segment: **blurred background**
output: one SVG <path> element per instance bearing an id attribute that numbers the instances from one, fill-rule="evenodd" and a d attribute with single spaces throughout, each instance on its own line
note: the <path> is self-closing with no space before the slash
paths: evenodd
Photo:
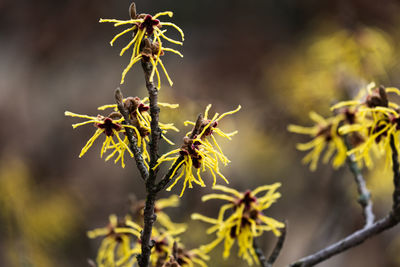
<path id="1" fill-rule="evenodd" d="M 143 1 L 137 0 L 138 13 L 154 13 L 171 9 L 176 14 L 170 20 L 183 28 L 186 40 L 181 50 L 185 58 L 167 55 L 163 60 L 175 85 L 171 88 L 164 77 L 159 101 L 181 104 L 178 111 L 162 113 L 163 121 L 175 122 L 181 133 L 169 135 L 178 145 L 187 130 L 183 125 L 184 120 L 194 120 L 209 102 L 213 104 L 213 111 L 222 112 L 234 109 L 239 103 L 243 107 L 241 111 L 223 121 L 221 128 L 227 131 L 238 129 L 239 133 L 230 144 L 221 139 L 221 145 L 232 163 L 222 171 L 231 181 L 230 185 L 239 190 L 252 189 L 260 185 L 282 181 L 282 198 L 267 211 L 267 215 L 289 223 L 288 236 L 277 266 L 283 266 L 338 240 L 362 226 L 363 220 L 352 176 L 346 166 L 334 171 L 330 165 L 320 164 L 314 173 L 300 162 L 305 153 L 295 150 L 295 144 L 309 139 L 287 132 L 287 124 L 311 125 L 307 112 L 314 110 L 323 115 L 329 115 L 329 107 L 334 101 L 346 99 L 369 81 L 390 86 L 400 86 L 400 51 L 398 45 L 400 38 L 400 2 L 393 0 L 344 0 L 328 1 L 307 0 L 201 1 L 185 0 Z M 64 116 L 64 110 L 97 116 L 97 106 L 113 102 L 113 93 L 130 56 L 119 57 L 119 51 L 129 41 L 129 36 L 121 37 L 112 48 L 108 42 L 123 29 L 98 23 L 99 18 L 128 19 L 129 1 L 61 0 L 18 1 L 0 0 L 0 121 L 0 231 L 0 266 L 88 266 L 87 258 L 95 258 L 100 240 L 88 240 L 85 231 L 108 224 L 108 214 L 125 215 L 129 210 L 129 196 L 144 198 L 143 184 L 131 158 L 124 169 L 99 158 L 101 140 L 97 142 L 82 159 L 78 158 L 80 150 L 93 133 L 93 127 L 83 127 L 73 130 L 71 124 L 78 121 Z M 400 231 L 399 226 L 374 238 L 362 245 L 321 264 L 319 266 L 400 266 Z M 190 213 L 197 212 L 210 216 L 217 214 L 217 207 L 200 201 L 201 195 L 211 191 L 209 187 L 186 190 L 180 208 L 167 210 L 175 222 L 189 222 L 190 232 L 182 237 L 189 249 L 211 241 L 214 237 L 203 234 L 207 224 L 190 221 Z M 383 163 L 377 162 L 373 170 L 365 171 L 372 194 L 376 216 L 384 216 L 391 207 L 392 183 L 390 173 L 383 169 Z M 134 66 L 121 89 L 127 95 L 145 97 L 144 81 L 140 66 Z M 245 262 L 237 258 L 235 247 L 229 260 L 222 260 L 222 244 L 212 255 L 210 266 L 246 266 Z M 267 255 L 276 241 L 272 233 L 266 233 L 260 242 Z M 163 144 L 163 152 L 171 148 Z M 181 192 L 178 185 L 173 192 Z"/>

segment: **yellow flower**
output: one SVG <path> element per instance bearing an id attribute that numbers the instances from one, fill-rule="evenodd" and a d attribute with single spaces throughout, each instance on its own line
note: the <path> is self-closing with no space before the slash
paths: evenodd
<path id="1" fill-rule="evenodd" d="M 253 247 L 253 238 L 260 236 L 266 231 L 272 231 L 276 236 L 280 236 L 279 228 L 283 228 L 284 224 L 272 218 L 268 217 L 263 214 L 263 210 L 268 209 L 281 195 L 275 190 L 282 184 L 276 183 L 271 185 L 261 186 L 252 191 L 248 191 L 241 193 L 234 189 L 218 185 L 214 186 L 213 189 L 221 191 L 227 194 L 211 194 L 203 196 L 202 201 L 207 201 L 213 199 L 219 199 L 228 201 L 230 203 L 221 206 L 217 220 L 197 213 L 191 215 L 193 220 L 200 220 L 213 225 L 207 230 L 207 234 L 216 233 L 217 238 L 209 244 L 200 247 L 201 250 L 208 253 L 224 240 L 224 247 L 223 258 L 229 257 L 231 248 L 237 239 L 239 249 L 238 256 L 246 260 L 250 266 L 254 261 L 258 264 L 258 259 Z M 266 192 L 260 197 L 256 197 L 256 195 L 263 192 Z M 226 211 L 231 211 L 230 215 L 226 215 Z"/>
<path id="2" fill-rule="evenodd" d="M 157 229 L 157 227 L 153 227 L 152 232 L 151 240 L 154 240 L 154 245 L 151 251 L 150 260 L 152 266 L 156 267 L 160 266 L 172 255 L 174 242 L 178 240 L 179 241 L 178 235 L 182 234 L 186 229 L 167 230 L 163 229 Z M 141 243 L 139 239 L 134 245 L 131 251 L 132 254 L 136 255 L 141 253 Z M 129 266 L 135 266 L 134 264 L 136 261 L 136 257 L 132 259 Z"/>
<path id="3" fill-rule="evenodd" d="M 338 133 L 338 128 L 340 123 L 345 120 L 345 114 L 341 113 L 333 117 L 326 119 L 314 112 L 310 112 L 309 116 L 316 124 L 311 127 L 306 127 L 295 125 L 289 125 L 287 129 L 291 132 L 308 135 L 314 139 L 310 142 L 297 144 L 297 149 L 304 151 L 311 150 L 303 159 L 303 163 L 307 164 L 310 163 L 310 168 L 313 172 L 317 168 L 317 164 L 323 150 L 327 147 L 327 150 L 323 158 L 323 162 L 326 164 L 336 151 L 333 161 L 333 167 L 337 168 L 344 164 L 347 157 L 347 149 L 342 138 Z"/>
<path id="4" fill-rule="evenodd" d="M 399 89 L 393 87 L 389 87 L 385 88 L 386 87 L 381 86 L 377 88 L 374 82 L 372 82 L 367 85 L 365 89 L 361 89 L 357 96 L 352 100 L 346 101 L 342 101 L 332 106 L 330 110 L 335 110 L 340 109 L 346 107 L 352 107 L 357 108 L 357 111 L 361 111 L 365 108 L 372 108 L 380 106 L 383 107 L 389 107 L 397 109 L 400 107 L 396 103 L 389 101 L 387 94 L 390 93 L 394 93 L 400 95 Z"/>
<path id="5" fill-rule="evenodd" d="M 131 124 L 136 127 L 139 131 L 140 136 L 144 139 L 145 142 L 149 142 L 148 136 L 151 132 L 151 117 L 148 112 L 149 108 L 149 98 L 147 97 L 141 99 L 138 97 L 129 97 L 123 99 L 124 107 L 129 112 L 131 120 Z M 171 145 L 174 145 L 174 143 L 168 139 L 165 135 L 169 129 L 178 132 L 180 130 L 176 128 L 173 123 L 165 123 L 159 122 L 159 126 L 162 132 L 161 136 L 165 141 Z M 179 104 L 171 104 L 163 102 L 158 102 L 158 106 L 163 107 L 174 109 L 179 107 Z M 113 108 L 117 113 L 118 109 L 117 104 L 109 104 L 98 107 L 98 110 L 105 110 L 109 108 Z M 142 150 L 147 159 L 148 153 L 146 147 L 146 143 L 143 143 Z"/>
<path id="6" fill-rule="evenodd" d="M 366 139 L 362 144 L 348 151 L 348 154 L 354 154 L 357 161 L 363 160 L 367 167 L 371 167 L 373 163 L 369 153 L 372 151 L 378 156 L 383 154 L 386 155 L 386 164 L 391 163 L 391 155 L 390 140 L 392 135 L 395 137 L 394 140 L 396 147 L 399 147 L 399 143 L 398 138 L 400 126 L 400 115 L 396 109 L 378 106 L 379 107 L 372 108 L 368 110 L 369 112 L 362 122 L 350 126 L 346 125 L 339 128 L 339 133 L 345 134 L 357 132 L 357 133 L 361 132 L 365 133 Z"/>
<path id="7" fill-rule="evenodd" d="M 392 87 L 386 88 L 382 86 L 375 88 L 375 84 L 371 83 L 367 89 L 367 94 L 363 97 L 359 97 L 358 101 L 348 101 L 340 102 L 332 107 L 333 110 L 339 110 L 344 107 L 351 107 L 355 109 L 355 116 L 357 119 L 357 123 L 343 125 L 339 129 L 340 135 L 357 134 L 363 137 L 363 142 L 347 152 L 348 155 L 355 154 L 355 159 L 359 162 L 364 162 L 367 167 L 371 167 L 373 163 L 372 159 L 370 155 L 371 151 L 378 156 L 384 154 L 386 155 L 386 163 L 391 162 L 391 158 L 390 139 L 391 135 L 397 135 L 398 122 L 400 122 L 399 107 L 396 103 L 389 101 L 387 93 L 394 93 L 400 96 L 400 90 Z M 398 138 L 394 138 L 396 145 L 398 147 Z"/>
<path id="8" fill-rule="evenodd" d="M 162 22 L 157 19 L 158 17 L 167 15 L 167 16 L 172 17 L 174 12 L 167 11 L 158 13 L 154 16 L 147 14 L 136 14 L 135 4 L 133 3 L 130 8 L 130 12 L 131 20 L 100 19 L 99 23 L 108 22 L 114 23 L 115 27 L 123 25 L 130 25 L 131 27 L 116 35 L 110 42 L 111 46 L 121 36 L 129 32 L 133 32 L 134 34 L 133 39 L 121 50 L 120 55 L 121 57 L 133 44 L 133 49 L 130 62 L 123 72 L 121 82 L 123 85 L 125 76 L 134 64 L 142 59 L 150 61 L 153 66 L 153 70 L 150 77 L 150 81 L 152 81 L 155 74 L 157 75 L 158 83 L 158 88 L 160 88 L 160 76 L 156 65 L 160 65 L 164 72 L 171 86 L 173 83 L 168 74 L 160 58 L 166 51 L 171 52 L 183 57 L 181 53 L 171 48 L 167 48 L 162 45 L 161 38 L 178 45 L 183 45 L 184 35 L 183 31 L 176 25 L 170 22 Z M 166 30 L 160 30 L 164 26 L 168 26 L 174 28 L 180 33 L 182 41 L 178 41 L 170 38 L 165 35 Z M 141 45 L 144 41 L 144 46 Z"/>
<path id="9" fill-rule="evenodd" d="M 111 113 L 108 117 L 104 117 L 99 114 L 97 117 L 85 115 L 82 115 L 66 111 L 64 116 L 83 118 L 88 120 L 84 122 L 71 125 L 74 128 L 88 124 L 93 124 L 97 129 L 92 137 L 88 140 L 86 144 L 82 149 L 79 157 L 83 156 L 93 144 L 96 139 L 103 133 L 105 134 L 106 138 L 103 143 L 100 153 L 101 158 L 105 152 L 110 149 L 114 150 L 105 160 L 107 161 L 117 153 L 119 154 L 115 160 L 116 164 L 120 159 L 122 167 L 125 167 L 124 160 L 124 154 L 127 150 L 131 157 L 133 157 L 133 154 L 130 150 L 128 146 L 128 141 L 125 135 L 123 140 L 119 134 L 125 134 L 126 128 L 130 128 L 139 131 L 133 126 L 121 124 L 124 120 L 120 113 Z M 116 140 L 113 140 L 115 136 Z M 138 139 L 141 137 L 139 135 Z"/>
<path id="10" fill-rule="evenodd" d="M 235 113 L 240 110 L 241 106 L 239 105 L 237 109 L 219 115 L 217 112 L 210 120 L 208 117 L 208 112 L 212 105 L 208 105 L 206 109 L 202 123 L 198 134 L 193 138 L 185 136 L 181 148 L 173 150 L 165 154 L 160 157 L 157 164 L 154 168 L 156 168 L 162 163 L 168 161 L 173 161 L 172 166 L 176 163 L 181 156 L 183 159 L 174 169 L 171 178 L 172 178 L 181 166 L 182 170 L 175 180 L 167 189 L 168 192 L 174 187 L 179 180 L 183 177 L 184 181 L 180 196 L 182 196 L 187 186 L 192 189 L 194 183 L 204 187 L 205 183 L 201 177 L 200 172 L 209 171 L 213 177 L 213 185 L 216 184 L 217 175 L 223 179 L 227 183 L 229 183 L 220 171 L 219 166 L 219 161 L 226 165 L 230 162 L 226 156 L 224 155 L 213 134 L 216 133 L 221 136 L 230 140 L 231 136 L 235 135 L 237 131 L 230 133 L 225 133 L 217 127 L 221 119 L 228 115 Z M 194 125 L 195 123 L 187 120 L 184 125 Z M 196 171 L 197 179 L 193 173 L 193 167 Z M 208 139 L 208 138 L 212 140 L 212 144 Z"/>
<path id="11" fill-rule="evenodd" d="M 135 266 L 137 261 L 136 256 L 141 253 L 141 248 L 140 233 L 142 229 L 139 225 L 134 222 L 127 216 L 122 220 L 118 220 L 117 215 L 111 215 L 109 219 L 109 223 L 106 227 L 88 231 L 88 237 L 91 238 L 104 237 L 99 248 L 96 260 L 98 267 L 132 266 Z M 173 243 L 177 240 L 179 240 L 176 236 L 184 232 L 186 229 L 170 229 L 172 230 L 158 229 L 153 226 L 152 236 L 151 238 L 154 242 L 150 259 L 151 265 L 155 267 L 169 258 L 172 252 Z"/>
<path id="12" fill-rule="evenodd" d="M 182 231 L 186 230 L 187 226 L 183 223 L 174 223 L 170 218 L 164 211 L 165 208 L 174 207 L 178 207 L 180 204 L 180 198 L 176 195 L 172 195 L 168 198 L 158 199 L 155 204 L 154 211 L 157 217 L 156 223 L 168 231 L 182 229 Z M 143 200 L 136 202 L 132 208 L 133 215 L 143 221 L 143 218 L 145 202 L 146 201 Z"/>
<path id="13" fill-rule="evenodd" d="M 106 162 L 117 154 L 115 161 L 116 164 L 120 159 L 122 167 L 125 167 L 124 158 L 125 151 L 127 151 L 132 158 L 133 154 L 129 148 L 129 141 L 126 135 L 126 128 L 133 129 L 134 135 L 137 139 L 137 145 L 142 151 L 142 156 L 144 160 L 144 164 L 149 168 L 148 163 L 150 157 L 147 149 L 147 145 L 149 141 L 149 135 L 151 132 L 151 117 L 148 112 L 149 108 L 148 101 L 148 97 L 142 100 L 137 97 L 129 97 L 124 99 L 123 98 L 124 107 L 129 113 L 130 121 L 130 125 L 123 124 L 121 123 L 125 120 L 119 112 L 116 104 L 111 104 L 100 106 L 98 110 L 105 110 L 112 107 L 113 111 L 106 117 L 99 115 L 96 117 L 77 114 L 68 111 L 64 112 L 66 116 L 77 117 L 87 119 L 87 121 L 81 123 L 73 124 L 73 128 L 88 124 L 93 124 L 97 129 L 93 136 L 89 140 L 85 146 L 83 147 L 79 157 L 83 156 L 93 144 L 96 139 L 103 133 L 107 136 L 103 144 L 100 155 L 102 157 L 104 153 L 109 150 L 113 151 L 105 158 Z M 180 131 L 171 123 L 160 123 L 159 123 L 162 133 L 162 138 L 171 145 L 175 145 L 165 135 L 168 130 Z M 159 103 L 160 107 L 176 108 L 180 105 L 175 104 Z"/>
<path id="14" fill-rule="evenodd" d="M 182 229 L 185 231 L 187 227 L 186 224 L 181 223 L 181 224 L 176 223 L 172 222 L 169 216 L 163 211 L 165 208 L 172 207 L 178 207 L 180 204 L 180 200 L 178 196 L 177 195 L 173 195 L 168 198 L 162 199 L 157 200 L 154 209 L 157 216 L 157 221 L 161 226 L 165 228 L 169 231 L 173 230 Z"/>
<path id="15" fill-rule="evenodd" d="M 205 261 L 209 261 L 209 256 L 205 254 L 205 253 L 198 249 L 196 249 L 188 250 L 184 248 L 183 244 L 176 242 L 176 245 L 174 245 L 173 250 L 173 256 L 171 256 L 169 261 L 164 263 L 163 267 L 181 266 L 185 267 L 193 267 L 198 265 L 201 267 L 207 267 L 207 265 Z M 175 264 L 180 264 L 178 265 Z"/>
<path id="16" fill-rule="evenodd" d="M 132 243 L 136 243 L 140 236 L 141 227 L 128 218 L 119 221 L 116 215 L 110 215 L 108 227 L 100 228 L 88 232 L 88 238 L 95 238 L 100 236 L 104 236 L 98 251 L 96 262 L 98 267 L 112 267 L 124 265 L 125 266 L 133 266 L 133 264 L 136 260 L 135 253 L 137 253 L 132 246 Z"/>

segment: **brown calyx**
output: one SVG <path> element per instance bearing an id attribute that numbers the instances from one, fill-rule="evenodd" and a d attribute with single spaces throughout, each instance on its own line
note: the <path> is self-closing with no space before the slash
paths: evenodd
<path id="1" fill-rule="evenodd" d="M 183 156 L 187 155 L 191 157 L 193 163 L 193 167 L 198 168 L 200 168 L 201 164 L 201 161 L 202 157 L 200 155 L 197 151 L 199 149 L 200 143 L 200 142 L 193 140 L 197 137 L 196 136 L 192 139 L 186 136 L 183 139 L 184 142 L 181 148 L 180 154 Z"/>
<path id="2" fill-rule="evenodd" d="M 320 129 L 317 134 L 316 136 L 324 136 L 325 139 L 328 143 L 331 139 L 332 141 L 332 136 L 331 132 L 332 126 L 330 123 L 329 125 L 322 127 L 320 127 Z"/>
<path id="3" fill-rule="evenodd" d="M 141 51 L 141 55 L 143 56 L 145 60 L 150 60 L 150 57 L 154 59 L 155 59 L 155 56 L 157 56 L 159 52 L 160 48 L 160 44 L 156 41 L 151 42 L 149 38 L 146 38 L 144 41 L 144 45 Z M 162 56 L 164 55 L 164 51 L 162 50 L 161 49 L 160 56 Z"/>
<path id="4" fill-rule="evenodd" d="M 137 112 L 139 111 L 141 113 L 149 110 L 149 106 L 143 104 L 140 99 L 139 97 L 129 97 L 125 99 L 124 104 L 125 109 L 128 110 L 131 119 L 130 124 L 138 129 L 139 132 L 142 137 L 146 136 L 150 133 L 149 132 L 148 130 L 140 126 L 137 116 Z"/>
<path id="5" fill-rule="evenodd" d="M 367 106 L 372 108 L 375 107 L 381 106 L 384 107 L 388 107 L 388 99 L 387 94 L 384 87 L 382 86 L 380 86 L 380 87 L 373 90 L 367 97 L 366 102 Z"/>

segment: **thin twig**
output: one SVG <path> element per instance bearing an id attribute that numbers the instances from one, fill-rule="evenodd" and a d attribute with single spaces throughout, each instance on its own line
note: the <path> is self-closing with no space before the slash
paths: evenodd
<path id="1" fill-rule="evenodd" d="M 262 250 L 258 245 L 255 239 L 253 239 L 253 247 L 254 249 L 260 264 L 260 266 L 265 267 L 272 267 L 279 255 L 282 249 L 286 236 L 286 227 L 287 223 L 285 223 L 285 227 L 281 230 L 281 234 L 278 239 L 276 244 L 268 259 L 267 260 Z"/>
<path id="2" fill-rule="evenodd" d="M 323 249 L 318 252 L 303 258 L 290 265 L 292 267 L 303 267 L 312 266 L 324 261 L 331 257 L 349 249 L 358 245 L 362 243 L 369 238 L 378 234 L 386 230 L 391 228 L 399 223 L 399 221 L 391 212 L 388 216 L 374 223 L 370 226 L 357 231 L 343 239 L 334 244 Z"/>
<path id="3" fill-rule="evenodd" d="M 269 257 L 267 263 L 269 264 L 266 266 L 270 267 L 274 264 L 280 253 L 283 247 L 285 241 L 287 230 L 287 222 L 285 222 L 285 227 L 281 229 L 281 234 L 278 239 L 274 249 L 271 253 Z"/>
<path id="4" fill-rule="evenodd" d="M 287 223 L 285 223 L 285 227 L 281 230 L 281 234 L 278 239 L 276 244 L 268 259 L 267 260 L 262 250 L 258 245 L 255 239 L 253 239 L 253 247 L 254 249 L 260 264 L 260 266 L 265 267 L 272 267 L 279 255 L 282 249 L 286 236 L 286 227 Z"/>
<path id="5" fill-rule="evenodd" d="M 150 166 L 149 175 L 146 181 L 146 189 L 147 195 L 144 210 L 144 225 L 141 237 L 142 248 L 141 253 L 138 257 L 138 262 L 140 267 L 148 267 L 152 248 L 155 243 L 151 241 L 151 237 L 153 225 L 156 220 L 156 215 L 154 212 L 154 207 L 157 193 L 155 189 L 155 183 L 157 176 L 158 169 L 152 168 L 157 164 L 158 156 L 158 145 L 161 135 L 161 130 L 159 127 L 159 112 L 160 110 L 158 106 L 158 90 L 150 80 L 150 76 L 153 68 L 150 62 L 142 61 L 142 65 L 145 76 L 146 86 L 148 91 L 150 103 L 151 128 L 150 155 Z"/>
<path id="6" fill-rule="evenodd" d="M 149 174 L 144 162 L 141 152 L 141 151 L 137 145 L 137 139 L 134 134 L 132 129 L 127 127 L 125 128 L 129 143 L 129 147 L 133 154 L 136 162 L 137 167 L 140 173 L 142 178 L 145 180 L 148 178 Z M 126 110 L 123 104 L 123 96 L 121 91 L 119 87 L 115 91 L 115 98 L 117 105 L 118 109 L 123 116 L 125 121 L 124 120 L 124 124 L 129 125 L 131 125 L 128 110 Z"/>
<path id="7" fill-rule="evenodd" d="M 325 248 L 313 254 L 303 258 L 290 265 L 292 267 L 301 267 L 312 266 L 328 259 L 331 257 L 358 245 L 362 243 L 369 238 L 395 226 L 400 222 L 399 194 L 400 190 L 400 165 L 398 159 L 398 152 L 395 144 L 393 134 L 390 140 L 392 154 L 393 178 L 395 186 L 393 196 L 393 209 L 386 217 L 376 222 L 369 226 L 367 226 L 362 229 L 357 231 L 332 245 Z"/>
<path id="8" fill-rule="evenodd" d="M 167 172 L 156 186 L 154 191 L 158 192 L 164 189 L 168 184 L 173 177 L 172 176 L 176 167 L 184 160 L 184 156 L 180 156 L 171 167 L 168 172 Z M 196 138 L 194 137 L 198 134 L 199 134 L 202 122 L 203 122 L 203 115 L 199 114 L 196 121 L 195 125 L 192 130 L 189 136 L 190 139 Z M 177 173 L 177 172 L 178 171 L 174 172 Z"/>
<path id="9" fill-rule="evenodd" d="M 262 250 L 258 245 L 255 239 L 253 239 L 253 247 L 259 261 L 260 265 L 260 266 L 265 267 L 269 267 L 267 260 Z"/>
<path id="10" fill-rule="evenodd" d="M 347 163 L 350 169 L 354 176 L 355 181 L 357 186 L 357 190 L 359 195 L 358 202 L 361 206 L 363 210 L 363 214 L 365 221 L 364 227 L 368 227 L 372 225 L 374 221 L 375 217 L 372 207 L 371 195 L 366 185 L 366 183 L 361 171 L 353 154 L 352 154 L 347 157 Z M 352 149 L 351 148 L 347 137 L 344 138 L 348 150 Z"/>
<path id="11" fill-rule="evenodd" d="M 173 173 L 176 167 L 184 160 L 184 156 L 181 155 L 175 162 L 168 171 L 158 183 L 155 187 L 155 191 L 158 192 L 159 192 L 165 188 L 173 177 L 172 176 Z M 177 173 L 176 171 L 175 173 Z"/>
<path id="12" fill-rule="evenodd" d="M 393 203 L 393 210 L 396 210 L 400 208 L 400 166 L 398 158 L 398 151 L 395 144 L 394 137 L 395 136 L 391 135 L 390 140 L 390 144 L 392 152 L 392 168 L 394 176 L 394 182 Z"/>

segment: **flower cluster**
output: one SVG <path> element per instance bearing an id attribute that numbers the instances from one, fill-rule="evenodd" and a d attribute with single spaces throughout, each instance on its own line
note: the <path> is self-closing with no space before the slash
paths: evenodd
<path id="1" fill-rule="evenodd" d="M 152 63 L 153 69 L 149 79 L 152 83 L 155 74 L 157 76 L 158 84 L 158 88 L 160 88 L 160 75 L 157 66 L 160 65 L 166 76 L 171 87 L 173 83 L 168 74 L 160 57 L 164 55 L 164 52 L 171 52 L 183 57 L 181 53 L 175 49 L 164 47 L 161 38 L 178 45 L 183 45 L 184 37 L 183 31 L 176 25 L 170 22 L 161 22 L 157 17 L 165 16 L 173 17 L 173 12 L 168 11 L 158 13 L 153 16 L 149 14 L 137 14 L 135 5 L 133 2 L 130 7 L 130 20 L 100 19 L 100 23 L 108 22 L 113 23 L 115 27 L 123 25 L 130 25 L 131 27 L 116 35 L 110 42 L 111 47 L 117 39 L 128 32 L 133 32 L 133 39 L 121 50 L 120 55 L 121 56 L 133 45 L 131 58 L 129 63 L 122 73 L 121 84 L 123 84 L 126 74 L 132 67 L 136 63 L 141 60 Z M 180 33 L 182 41 L 178 41 L 170 38 L 165 35 L 166 30 L 160 30 L 164 26 L 168 26 L 174 28 Z"/>
<path id="2" fill-rule="evenodd" d="M 374 83 L 370 83 L 365 89 L 361 90 L 359 94 L 352 100 L 339 102 L 330 108 L 334 112 L 334 116 L 326 119 L 314 112 L 309 113 L 311 118 L 317 124 L 312 127 L 305 127 L 294 125 L 289 125 L 287 130 L 297 133 L 310 135 L 314 139 L 307 143 L 297 144 L 298 150 L 312 150 L 303 159 L 303 163 L 310 163 L 311 170 L 315 170 L 319 159 L 325 148 L 327 148 L 322 162 L 327 163 L 334 153 L 333 166 L 336 168 L 343 165 L 348 155 L 354 155 L 354 158 L 360 166 L 365 165 L 370 168 L 373 164 L 372 155 L 377 156 L 386 155 L 387 162 L 390 162 L 391 153 L 390 144 L 392 136 L 396 147 L 399 147 L 398 134 L 400 119 L 400 108 L 395 102 L 389 101 L 388 93 L 394 93 L 400 96 L 400 90 L 394 88 L 376 87 Z M 347 138 L 347 145 L 344 143 Z"/>
<path id="3" fill-rule="evenodd" d="M 151 267 L 162 267 L 173 257 L 176 262 L 181 266 L 193 267 L 195 264 L 203 267 L 207 267 L 206 261 L 208 260 L 208 255 L 197 249 L 189 250 L 185 249 L 183 244 L 179 240 L 179 235 L 186 231 L 186 225 L 173 223 L 168 216 L 163 211 L 164 208 L 171 207 L 175 207 L 179 205 L 179 199 L 176 195 L 169 198 L 157 200 L 155 207 L 155 212 L 158 218 L 156 227 L 153 227 L 151 238 L 154 242 L 150 259 Z M 103 228 L 99 228 L 88 232 L 89 238 L 103 237 L 96 260 L 98 267 L 125 266 L 136 266 L 137 260 L 136 256 L 141 253 L 141 235 L 142 227 L 129 216 L 119 220 L 116 215 L 111 215 L 107 226 Z M 140 201 L 137 206 L 141 215 L 143 211 L 143 206 Z M 143 221 L 141 217 L 139 221 Z M 165 219 L 159 219 L 160 217 Z"/>
<path id="4" fill-rule="evenodd" d="M 284 224 L 274 219 L 264 215 L 263 211 L 271 206 L 281 195 L 275 190 L 282 184 L 276 183 L 271 185 L 261 186 L 252 191 L 248 191 L 241 193 L 234 189 L 218 185 L 214 186 L 213 189 L 221 191 L 227 194 L 211 194 L 203 196 L 202 201 L 207 201 L 213 199 L 219 199 L 228 201 L 230 203 L 222 205 L 217 219 L 204 216 L 196 213 L 192 215 L 192 219 L 204 221 L 213 225 L 207 231 L 208 234 L 216 233 L 216 239 L 208 245 L 205 245 L 199 248 L 206 253 L 208 253 L 224 240 L 224 247 L 223 258 L 229 257 L 231 248 L 237 239 L 239 250 L 237 255 L 247 261 L 250 266 L 254 262 L 259 263 L 253 245 L 253 238 L 260 236 L 266 231 L 272 231 L 276 236 L 280 236 L 279 228 L 284 228 Z M 261 197 L 255 197 L 262 192 L 265 192 Z M 231 214 L 226 215 L 227 211 Z"/>
<path id="5" fill-rule="evenodd" d="M 350 109 L 354 110 L 354 116 L 357 120 L 356 123 L 344 125 L 339 128 L 340 135 L 356 134 L 363 137 L 363 141 L 348 151 L 348 154 L 354 154 L 356 160 L 364 162 L 367 167 L 371 167 L 373 163 L 371 153 L 377 156 L 386 155 L 387 163 L 390 162 L 391 152 L 390 143 L 392 138 L 396 147 L 399 147 L 400 112 L 400 108 L 395 102 L 389 101 L 388 93 L 393 93 L 400 96 L 400 90 L 392 87 L 386 88 L 382 86 L 376 88 L 374 83 L 370 83 L 367 87 L 365 91 L 354 100 L 341 102 L 333 106 L 331 110 L 346 110 Z"/>
<path id="6" fill-rule="evenodd" d="M 182 196 L 187 186 L 192 189 L 194 183 L 204 187 L 205 184 L 200 174 L 202 172 L 209 171 L 213 177 L 213 185 L 216 185 L 217 175 L 223 179 L 227 183 L 229 183 L 220 171 L 219 166 L 219 160 L 223 165 L 227 165 L 230 161 L 223 153 L 215 138 L 214 133 L 231 141 L 231 137 L 237 133 L 237 131 L 230 133 L 223 132 L 218 126 L 220 120 L 226 116 L 235 113 L 240 110 L 241 106 L 234 110 L 221 114 L 216 113 L 212 118 L 208 118 L 208 115 L 211 105 L 207 105 L 198 133 L 191 137 L 191 132 L 186 135 L 183 140 L 183 145 L 178 149 L 173 150 L 165 154 L 160 157 L 157 164 L 154 168 L 156 168 L 162 163 L 168 161 L 172 161 L 173 172 L 170 178 L 174 177 L 175 173 L 182 167 L 180 174 L 176 177 L 174 181 L 167 189 L 167 191 L 171 190 L 177 183 L 180 179 L 184 178 L 183 187 L 180 196 Z M 197 123 L 190 121 L 185 121 L 185 125 L 194 125 Z M 197 177 L 192 173 L 195 168 Z M 174 164 L 179 161 L 180 160 L 179 164 Z"/>
<path id="7" fill-rule="evenodd" d="M 137 143 L 142 150 L 143 159 L 148 168 L 149 155 L 147 151 L 147 144 L 149 140 L 151 117 L 148 112 L 149 108 L 148 103 L 148 98 L 141 99 L 137 97 L 127 97 L 129 98 L 123 99 L 124 107 L 129 112 L 130 124 L 126 124 L 123 117 L 119 111 L 116 104 L 104 105 L 98 108 L 100 110 L 111 108 L 115 109 L 107 116 L 99 115 L 95 117 L 94 116 L 82 115 L 66 111 L 65 114 L 66 116 L 83 118 L 88 120 L 80 123 L 72 124 L 73 128 L 88 124 L 93 124 L 97 129 L 92 137 L 88 140 L 86 144 L 82 149 L 79 157 L 83 156 L 93 144 L 96 139 L 103 133 L 105 134 L 106 138 L 103 143 L 100 153 L 100 157 L 109 150 L 112 151 L 105 159 L 107 161 L 116 155 L 115 162 L 116 164 L 120 159 L 122 167 L 125 167 L 124 156 L 126 150 L 131 157 L 134 157 L 129 147 L 129 141 L 126 132 L 128 128 L 133 130 L 138 142 Z M 160 127 L 162 131 L 162 137 L 170 144 L 174 144 L 164 136 L 168 129 L 169 130 L 179 131 L 173 124 L 169 123 L 168 124 L 160 123 Z M 159 103 L 160 106 L 172 108 L 176 108 L 179 106 L 166 103 Z"/>

